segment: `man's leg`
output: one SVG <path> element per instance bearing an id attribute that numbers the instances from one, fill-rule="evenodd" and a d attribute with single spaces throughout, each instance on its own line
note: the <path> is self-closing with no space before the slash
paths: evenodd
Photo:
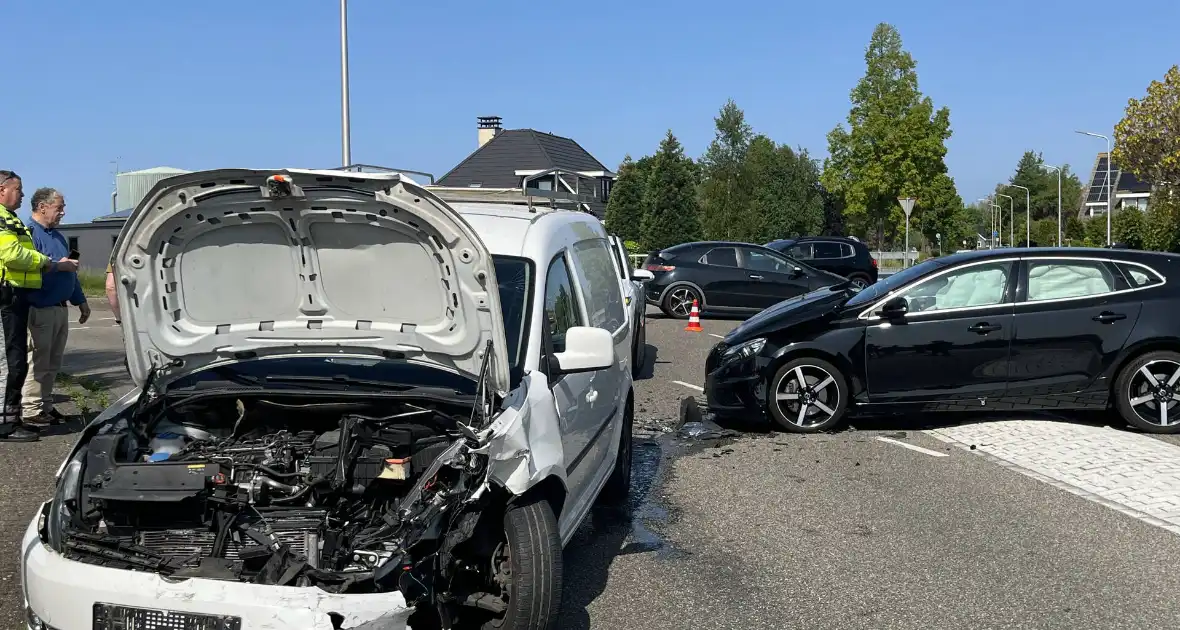
<path id="1" fill-rule="evenodd" d="M 48 383 L 44 394 L 45 404 L 45 411 L 55 423 L 64 420 L 65 416 L 56 411 L 54 404 L 54 397 L 53 393 L 56 377 L 61 371 L 62 363 L 68 339 L 69 323 L 70 312 L 68 307 L 57 307 L 54 319 L 54 326 L 53 343 L 50 354 Z"/>
<path id="2" fill-rule="evenodd" d="M 49 420 L 47 414 L 53 406 L 52 391 L 57 369 L 53 364 L 59 331 L 58 320 L 66 309 L 57 306 L 45 308 L 29 308 L 29 345 L 28 360 L 30 368 L 24 383 L 22 392 L 23 404 L 22 414 L 24 422 L 44 422 Z"/>
<path id="3" fill-rule="evenodd" d="M 40 438 L 37 433 L 21 423 L 21 392 L 28 370 L 28 300 L 19 290 L 9 304 L 0 306 L 0 317 L 4 334 L 5 350 L 4 354 L 7 366 L 3 404 L 0 408 L 0 441 L 36 441 Z"/>

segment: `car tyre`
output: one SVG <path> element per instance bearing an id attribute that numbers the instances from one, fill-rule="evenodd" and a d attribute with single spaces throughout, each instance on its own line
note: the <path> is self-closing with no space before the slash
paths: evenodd
<path id="1" fill-rule="evenodd" d="M 773 421 L 784 430 L 795 433 L 815 433 L 833 428 L 844 419 L 849 404 L 849 389 L 846 379 L 838 369 L 827 361 L 813 357 L 801 357 L 788 361 L 780 366 L 769 380 L 767 388 L 767 409 Z"/>
<path id="2" fill-rule="evenodd" d="M 703 299 L 696 289 L 688 285 L 681 284 L 672 286 L 665 294 L 661 304 L 661 310 L 669 317 L 676 319 L 688 319 L 691 313 L 691 307 L 694 299 L 699 306 L 703 306 Z"/>
<path id="3" fill-rule="evenodd" d="M 856 287 L 861 290 L 871 285 L 872 283 L 871 279 L 866 275 L 862 274 L 851 274 L 848 278 L 851 283 Z"/>
<path id="4" fill-rule="evenodd" d="M 637 339 L 633 350 L 632 371 L 633 379 L 638 378 L 643 371 L 646 361 L 646 324 L 640 323 L 638 330 Z"/>
<path id="5" fill-rule="evenodd" d="M 549 502 L 539 497 L 524 503 L 509 506 L 503 521 L 506 556 L 503 562 L 508 569 L 509 580 L 506 588 L 507 608 L 503 617 L 489 620 L 482 625 L 483 630 L 555 630 L 559 621 L 562 587 L 562 548 L 556 519 Z"/>
<path id="6" fill-rule="evenodd" d="M 634 422 L 633 399 L 628 397 L 624 413 L 619 447 L 614 468 L 610 477 L 600 494 L 600 501 L 606 505 L 620 505 L 625 503 L 629 497 L 632 472 L 633 450 L 633 426 Z"/>
<path id="7" fill-rule="evenodd" d="M 1112 394 L 1116 408 L 1122 418 L 1130 425 L 1145 432 L 1157 434 L 1169 434 L 1180 433 L 1180 353 L 1169 351 L 1152 351 L 1129 362 L 1120 372 L 1116 380 Z"/>

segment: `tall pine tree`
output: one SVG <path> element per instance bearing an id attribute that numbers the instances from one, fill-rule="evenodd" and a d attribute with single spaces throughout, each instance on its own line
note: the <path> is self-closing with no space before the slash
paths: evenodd
<path id="1" fill-rule="evenodd" d="M 685 156 L 682 147 L 670 129 L 653 158 L 644 196 L 644 212 L 642 226 L 642 245 L 650 251 L 657 251 L 677 244 L 699 240 L 701 231 L 698 217 L 699 213 L 695 189 L 694 172 L 690 159 Z"/>
<path id="2" fill-rule="evenodd" d="M 828 134 L 830 156 L 825 162 L 822 181 L 826 189 L 844 199 L 846 227 L 850 233 L 866 235 L 880 230 L 887 240 L 896 240 L 904 228 L 904 214 L 896 200 L 900 195 L 919 198 L 914 213 L 918 217 L 932 202 L 949 203 L 946 187 L 945 142 L 951 135 L 949 110 L 944 107 L 936 111 L 931 99 L 919 92 L 915 60 L 903 47 L 896 27 L 883 23 L 875 28 L 865 55 L 866 73 L 851 92 L 852 107 L 847 118 L 848 128 L 840 124 Z"/>
<path id="3" fill-rule="evenodd" d="M 643 173 L 628 154 L 618 169 L 618 177 L 611 189 L 605 215 L 605 223 L 609 231 L 625 241 L 640 241 L 642 236 L 643 200 L 646 184 Z"/>
<path id="4" fill-rule="evenodd" d="M 745 122 L 743 111 L 730 98 L 715 118 L 716 134 L 699 163 L 704 181 L 701 186 L 701 222 L 705 238 L 721 240 L 740 239 L 755 229 L 748 225 L 751 191 L 745 177 L 744 168 L 753 133 L 750 125 Z"/>

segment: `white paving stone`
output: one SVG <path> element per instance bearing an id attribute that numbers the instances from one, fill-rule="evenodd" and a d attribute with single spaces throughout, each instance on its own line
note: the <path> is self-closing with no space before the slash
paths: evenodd
<path id="1" fill-rule="evenodd" d="M 933 437 L 983 455 L 1017 471 L 1152 524 L 1180 534 L 1180 447 L 1147 436 L 1109 428 L 1042 420 L 1010 420 L 983 422 L 926 431 Z"/>

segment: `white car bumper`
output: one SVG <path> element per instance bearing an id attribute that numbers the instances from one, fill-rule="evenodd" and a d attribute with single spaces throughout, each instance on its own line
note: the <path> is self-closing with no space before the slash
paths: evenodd
<path id="1" fill-rule="evenodd" d="M 171 583 L 154 574 L 101 567 L 66 559 L 41 543 L 35 518 L 26 532 L 21 545 L 22 586 L 26 604 L 47 626 L 56 630 L 96 630 L 93 619 L 95 603 L 184 612 L 234 616 L 241 619 L 241 630 L 331 630 L 338 628 L 357 630 L 405 630 L 411 612 L 401 593 L 337 595 L 314 588 L 266 586 L 196 578 Z M 332 620 L 334 614 L 343 620 L 337 627 Z"/>

